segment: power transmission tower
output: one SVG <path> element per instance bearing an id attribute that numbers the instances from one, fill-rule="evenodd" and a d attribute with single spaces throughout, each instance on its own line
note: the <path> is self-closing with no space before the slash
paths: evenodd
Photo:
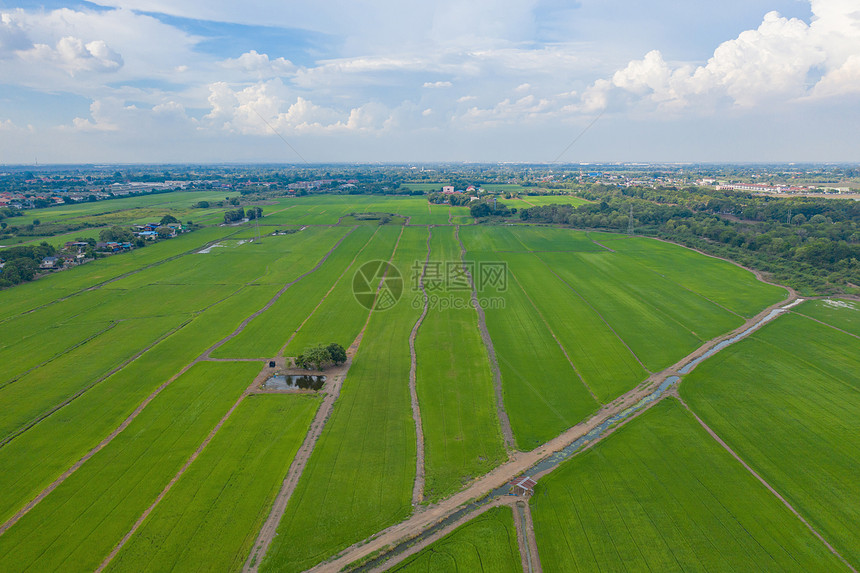
<path id="1" fill-rule="evenodd" d="M 632 235 L 634 234 L 633 211 L 633 206 L 631 202 L 630 206 L 630 210 L 629 214 L 628 223 L 627 233 L 628 235 Z"/>

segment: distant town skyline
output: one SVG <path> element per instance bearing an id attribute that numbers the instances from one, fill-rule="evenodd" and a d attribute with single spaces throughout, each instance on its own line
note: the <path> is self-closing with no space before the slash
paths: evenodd
<path id="1" fill-rule="evenodd" d="M 26 163 L 269 162 L 277 163 L 454 161 L 577 162 L 856 162 L 860 156 L 860 9 L 854 0 L 744 0 L 636 3 L 629 0 L 482 0 L 466 3 L 449 0 L 419 4 L 382 0 L 361 3 L 327 0 L 317 2 L 116 0 L 81 2 L 0 0 L 0 164 Z"/>

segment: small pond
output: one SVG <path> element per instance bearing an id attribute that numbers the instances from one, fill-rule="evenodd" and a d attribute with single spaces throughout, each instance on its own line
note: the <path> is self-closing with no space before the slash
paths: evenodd
<path id="1" fill-rule="evenodd" d="M 291 390 L 289 389 L 317 390 L 321 389 L 326 380 L 326 376 L 322 375 L 276 375 L 271 377 L 264 383 L 263 388 L 270 390 Z"/>

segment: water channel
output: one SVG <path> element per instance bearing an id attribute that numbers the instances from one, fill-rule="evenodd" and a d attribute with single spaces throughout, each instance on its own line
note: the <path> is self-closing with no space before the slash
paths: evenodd
<path id="1" fill-rule="evenodd" d="M 666 378 L 655 390 L 641 399 L 635 404 L 616 414 L 609 417 L 594 428 L 562 449 L 552 454 L 529 468 L 521 475 L 532 477 L 553 469 L 579 452 L 588 444 L 602 437 L 604 433 L 662 397 L 665 392 L 680 381 L 680 376 L 671 375 Z M 399 544 L 389 551 L 357 568 L 354 572 L 367 572 L 377 567 L 392 557 L 421 542 L 440 530 L 458 521 L 479 507 L 503 495 L 509 495 L 510 485 L 507 483 L 489 492 L 486 496 L 459 509 L 443 520 L 429 527 L 420 534 Z M 702 355 L 683 364 L 677 371 L 681 374 L 687 374 L 700 363 L 718 352 L 748 336 L 789 309 L 801 303 L 805 299 L 798 299 L 791 303 L 773 310 L 740 333 L 718 343 Z"/>

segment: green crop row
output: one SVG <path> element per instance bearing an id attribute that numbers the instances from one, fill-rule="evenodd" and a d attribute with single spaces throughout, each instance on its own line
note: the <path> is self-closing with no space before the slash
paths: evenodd
<path id="1" fill-rule="evenodd" d="M 203 570 L 222 571 L 239 570 L 269 512 L 276 495 L 320 402 L 318 397 L 289 395 L 251 395 L 244 400 L 199 456 L 111 562 L 108 571 L 130 571 Z"/>
<path id="2" fill-rule="evenodd" d="M 96 454 L 37 505 L 0 538 L 0 570 L 9 571 L 29 569 L 39 571 L 93 571 L 150 505 L 254 378 L 260 366 L 252 363 L 221 363 L 209 362 L 196 365 L 167 388 L 122 432 L 107 446 Z"/>
<path id="3" fill-rule="evenodd" d="M 443 269 L 457 268 L 461 260 L 459 243 L 451 226 L 432 229 L 430 258 L 432 266 L 427 277 L 428 295 L 446 304 L 430 308 L 419 330 L 416 341 L 417 373 L 416 379 L 425 440 L 425 498 L 434 501 L 461 488 L 469 479 L 485 473 L 505 459 L 505 452 L 496 408 L 492 374 L 487 353 L 478 328 L 476 310 L 470 307 L 471 290 L 462 276 L 459 290 L 453 281 L 445 288 L 444 279 L 440 285 L 434 270 L 437 264 Z M 413 301 L 421 302 L 420 291 L 409 294 Z"/>
<path id="4" fill-rule="evenodd" d="M 786 507 L 725 451 L 677 401 L 668 398 L 593 448 L 572 459 L 539 482 L 530 501 L 541 562 L 546 571 L 711 571 L 839 571 L 845 568 Z"/>
<path id="5" fill-rule="evenodd" d="M 684 379 L 680 389 L 683 397 L 705 422 L 778 491 L 856 567 L 860 567 L 860 538 L 855 525 L 860 521 L 860 410 L 860 339 L 796 314 L 781 317 L 746 339 L 726 349 L 703 363 Z M 798 311 L 816 313 L 815 305 L 806 303 Z M 841 309 L 846 314 L 856 310 Z"/>
<path id="6" fill-rule="evenodd" d="M 402 301 L 390 309 L 373 313 L 338 400 L 285 511 L 275 537 L 261 566 L 263 571 L 301 571 L 354 543 L 407 516 L 411 511 L 411 495 L 415 474 L 416 455 L 415 434 L 411 413 L 408 381 L 411 362 L 408 345 L 409 334 L 420 313 Z M 393 260 L 397 268 L 406 268 L 418 257 L 421 261 L 426 255 L 427 229 L 406 227 Z"/>

